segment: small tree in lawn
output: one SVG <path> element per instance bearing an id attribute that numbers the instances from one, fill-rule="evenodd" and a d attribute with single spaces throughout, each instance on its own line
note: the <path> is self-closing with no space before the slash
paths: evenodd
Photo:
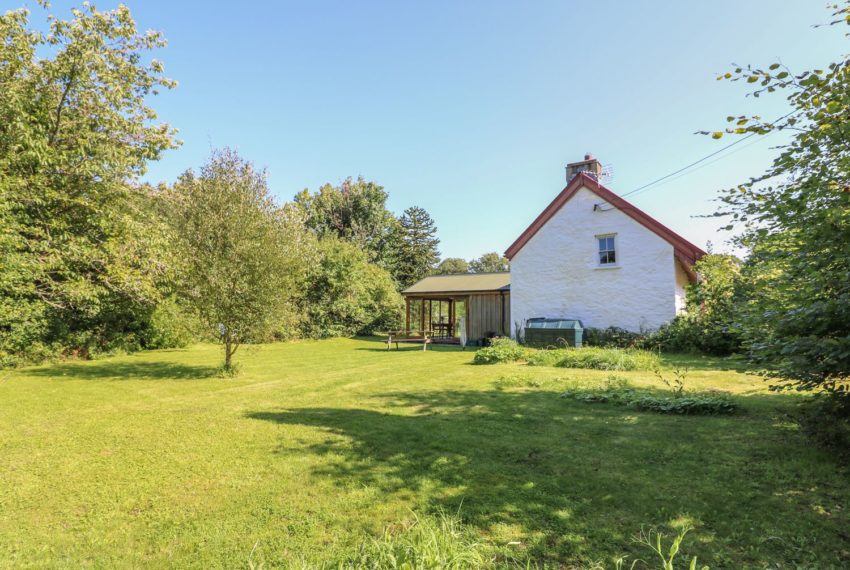
<path id="1" fill-rule="evenodd" d="M 180 270 L 183 294 L 205 324 L 219 335 L 225 351 L 224 370 L 233 373 L 233 355 L 242 343 L 263 340 L 274 327 L 277 317 L 292 300 L 303 267 L 307 266 L 307 237 L 300 223 L 291 219 L 293 209 L 280 210 L 269 194 L 265 172 L 256 170 L 250 162 L 244 160 L 233 150 L 226 149 L 214 152 L 197 177 L 192 171 L 185 172 L 173 189 L 173 225 L 178 250 L 183 258 Z"/>
<path id="2" fill-rule="evenodd" d="M 400 219 L 396 238 L 393 243 L 396 269 L 396 277 L 400 285 L 405 287 L 432 273 L 439 259 L 439 240 L 436 236 L 437 229 L 433 220 L 425 209 L 415 206 L 406 209 Z"/>

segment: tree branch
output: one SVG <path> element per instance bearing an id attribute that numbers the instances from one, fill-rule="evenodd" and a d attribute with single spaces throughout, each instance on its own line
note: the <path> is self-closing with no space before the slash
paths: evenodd
<path id="1" fill-rule="evenodd" d="M 61 121 L 61 115 L 71 88 L 73 86 L 78 64 L 76 62 L 72 65 L 68 80 L 64 89 L 55 113 L 56 117 L 53 130 L 49 138 L 49 144 L 53 145 L 55 139 L 58 134 Z"/>

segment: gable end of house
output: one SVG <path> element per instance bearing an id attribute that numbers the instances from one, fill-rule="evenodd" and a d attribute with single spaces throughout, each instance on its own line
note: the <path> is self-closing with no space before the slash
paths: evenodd
<path id="1" fill-rule="evenodd" d="M 622 212 L 666 241 L 673 247 L 675 257 L 692 282 L 697 279 L 693 267 L 695 263 L 707 253 L 662 224 L 603 185 L 593 175 L 580 171 L 513 243 L 505 252 L 506 257 L 512 260 L 517 254 L 558 211 L 583 187 L 601 198 L 605 202 Z"/>

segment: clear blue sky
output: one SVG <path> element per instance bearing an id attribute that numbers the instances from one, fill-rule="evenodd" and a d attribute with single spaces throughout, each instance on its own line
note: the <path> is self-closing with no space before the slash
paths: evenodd
<path id="1" fill-rule="evenodd" d="M 157 54 L 180 87 L 151 101 L 163 119 L 179 128 L 184 145 L 151 167 L 148 179 L 172 181 L 180 171 L 202 164 L 212 146 L 232 146 L 269 171 L 272 191 L 284 201 L 300 190 L 358 175 L 380 182 L 390 194 L 389 207 L 399 213 L 410 204 L 425 207 L 437 221 L 443 255 L 470 258 L 486 251 L 503 251 L 564 186 L 564 165 L 591 152 L 615 169 L 611 188 L 621 194 L 670 172 L 728 143 L 692 134 L 695 130 L 724 128 L 726 115 L 752 112 L 776 118 L 788 110 L 782 98 L 745 99 L 745 86 L 714 80 L 733 63 L 769 64 L 779 58 L 796 70 L 825 65 L 847 49 L 843 29 L 812 29 L 830 17 L 821 0 L 750 0 L 605 2 L 575 1 L 523 2 L 464 1 L 394 2 L 342 1 L 217 3 L 196 1 L 128 0 L 140 27 L 163 30 L 171 45 Z M 633 198 L 635 204 L 701 246 L 710 238 L 720 250 L 725 236 L 717 232 L 718 220 L 691 217 L 712 212 L 716 191 L 760 172 L 769 162 L 780 135 L 755 144 L 741 143 L 733 155 Z M 72 2 L 54 1 L 53 10 L 64 16 Z M 102 10 L 113 2 L 96 2 Z"/>

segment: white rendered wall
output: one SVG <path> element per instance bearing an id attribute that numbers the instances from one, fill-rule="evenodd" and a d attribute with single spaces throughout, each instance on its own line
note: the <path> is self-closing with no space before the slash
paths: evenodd
<path id="1" fill-rule="evenodd" d="M 686 288 L 689 283 L 689 278 L 678 260 L 674 261 L 675 265 L 676 291 L 676 312 L 677 314 L 685 312 L 686 308 Z"/>
<path id="2" fill-rule="evenodd" d="M 563 318 L 579 318 L 586 327 L 602 328 L 615 326 L 634 331 L 654 329 L 674 318 L 677 311 L 677 269 L 672 246 L 654 233 L 585 188 L 581 188 L 524 246 L 511 261 L 511 319 L 524 325 L 526 319 L 534 317 Z M 616 234 L 617 268 L 599 267 L 597 235 Z M 594 211 L 594 204 L 603 204 L 599 210 Z"/>

